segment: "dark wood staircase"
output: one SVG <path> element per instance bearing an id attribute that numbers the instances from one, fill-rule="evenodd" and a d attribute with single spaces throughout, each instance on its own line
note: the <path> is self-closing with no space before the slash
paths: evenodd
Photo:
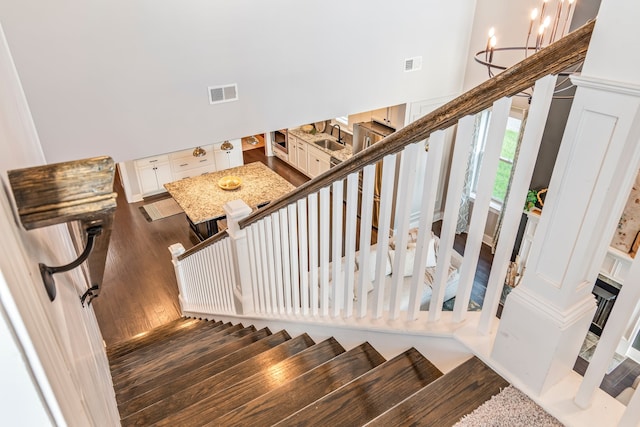
<path id="1" fill-rule="evenodd" d="M 257 330 L 252 326 L 183 318 L 157 328 L 143 335 L 107 349 L 122 426 L 229 426 L 308 425 L 347 426 L 368 425 L 381 426 L 452 425 L 509 384 L 475 357 L 445 375 L 413 348 L 387 361 L 367 342 L 347 351 L 333 337 L 316 344 L 306 333 L 292 339 L 285 330 L 274 334 L 267 328 Z"/>

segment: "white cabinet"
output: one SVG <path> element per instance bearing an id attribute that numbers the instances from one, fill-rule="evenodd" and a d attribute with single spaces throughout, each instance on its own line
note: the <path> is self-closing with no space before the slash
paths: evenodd
<path id="1" fill-rule="evenodd" d="M 234 148 L 222 150 L 222 145 L 225 143 L 218 143 L 213 145 L 213 152 L 216 168 L 217 171 L 243 165 L 243 163 L 241 139 L 235 139 L 228 141 Z"/>
<path id="2" fill-rule="evenodd" d="M 297 158 L 298 154 L 297 150 L 298 140 L 295 136 L 291 135 L 288 136 L 288 141 L 287 145 L 288 149 L 288 162 L 295 167 L 297 167 Z"/>
<path id="3" fill-rule="evenodd" d="M 159 193 L 165 191 L 163 185 L 174 180 L 173 179 L 168 155 L 161 155 L 137 160 L 135 161 L 136 171 L 141 192 L 143 196 Z"/>
<path id="4" fill-rule="evenodd" d="M 401 104 L 399 105 L 393 106 L 372 111 L 371 114 L 371 119 L 380 123 L 384 124 L 397 130 L 404 127 L 406 107 L 406 104 Z"/>
<path id="5" fill-rule="evenodd" d="M 299 139 L 298 138 L 296 146 L 296 161 L 295 165 L 302 173 L 308 174 L 307 157 L 307 143 Z"/>
<path id="6" fill-rule="evenodd" d="M 307 173 L 312 179 L 330 169 L 330 155 L 324 152 L 313 147 L 308 145 L 307 148 Z"/>
<path id="7" fill-rule="evenodd" d="M 202 146 L 206 153 L 206 154 L 200 157 L 193 157 L 193 149 L 184 150 L 172 153 L 169 154 L 171 169 L 174 180 L 178 180 L 216 171 L 216 166 L 214 162 L 213 149 L 213 145 Z"/>

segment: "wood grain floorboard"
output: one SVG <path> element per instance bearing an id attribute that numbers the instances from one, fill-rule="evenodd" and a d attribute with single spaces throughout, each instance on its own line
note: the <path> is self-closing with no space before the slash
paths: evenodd
<path id="1" fill-rule="evenodd" d="M 599 388 L 609 394 L 610 396 L 615 397 L 623 391 L 626 387 L 630 387 L 635 379 L 640 375 L 640 365 L 628 357 L 624 361 L 608 374 L 605 375 L 601 383 Z M 574 371 L 584 376 L 589 364 L 585 359 L 578 357 L 573 368 Z"/>
<path id="2" fill-rule="evenodd" d="M 220 346 L 238 339 L 247 336 L 246 340 L 252 342 L 262 338 L 270 333 L 266 328 L 259 331 L 255 331 L 255 327 L 251 326 L 230 334 L 218 337 L 213 337 L 209 340 L 204 341 L 201 346 L 193 345 L 185 346 L 184 352 L 179 348 L 169 354 L 159 355 L 155 359 L 144 364 L 139 364 L 117 376 L 113 375 L 113 379 L 116 390 L 129 387 L 157 376 L 167 373 L 186 362 L 200 361 L 203 364 L 211 361 L 207 345 Z"/>
<path id="3" fill-rule="evenodd" d="M 137 361 L 136 364 L 127 363 L 116 366 L 111 370 L 112 377 L 115 384 L 120 384 L 123 375 L 131 376 L 135 374 L 142 373 L 147 361 L 157 361 L 159 352 L 150 355 L 146 351 L 142 354 L 147 357 L 136 357 L 137 353 L 132 353 L 127 356 L 127 361 Z M 245 329 L 242 324 L 232 325 L 228 324 L 220 330 L 207 335 L 206 342 L 216 345 L 224 343 L 234 339 L 233 335 Z M 175 352 L 179 352 L 179 356 L 190 351 L 196 351 L 199 347 L 196 342 L 183 341 L 183 346 L 170 348 L 165 356 L 170 357 Z M 244 332 L 248 333 L 252 332 L 256 329 L 250 326 L 250 330 Z M 178 356 L 173 356 L 174 359 Z"/>
<path id="4" fill-rule="evenodd" d="M 450 426 L 458 422 L 460 418 L 476 409 L 476 408 L 510 384 L 489 368 L 477 358 L 474 357 L 432 383 L 367 425 L 384 427 L 389 426 Z"/>
<path id="5" fill-rule="evenodd" d="M 231 323 L 223 324 L 220 322 L 212 322 L 200 321 L 201 323 L 198 328 L 191 329 L 176 336 L 172 336 L 131 353 L 116 360 L 111 365 L 111 371 L 121 370 L 129 365 L 136 363 L 144 363 L 143 361 L 148 359 L 157 357 L 158 354 L 165 354 L 170 353 L 173 349 L 191 341 L 196 341 L 202 338 L 205 339 L 211 336 L 231 327 Z"/>
<path id="6" fill-rule="evenodd" d="M 364 343 L 291 381 L 242 405 L 221 417 L 206 424 L 208 426 L 242 426 L 257 425 L 264 426 L 271 425 L 301 409 L 348 383 L 386 361 L 370 344 Z"/>
<path id="7" fill-rule="evenodd" d="M 283 330 L 248 345 L 241 344 L 241 348 L 235 350 L 238 345 L 233 342 L 225 347 L 214 350 L 212 355 L 213 361 L 204 365 L 198 365 L 191 363 L 185 363 L 165 375 L 153 378 L 146 382 L 122 391 L 118 397 L 120 403 L 119 408 L 122 419 L 146 407 L 171 395 L 177 390 L 183 389 L 217 374 L 276 346 L 292 338 Z"/>
<path id="8" fill-rule="evenodd" d="M 373 369 L 355 380 L 292 415 L 276 425 L 316 426 L 361 425 L 381 414 L 442 375 L 440 371 L 416 350 L 412 348 Z"/>
<path id="9" fill-rule="evenodd" d="M 184 427 L 198 427 L 255 398 L 315 368 L 345 352 L 344 348 L 332 337 L 301 352 L 238 382 L 232 386 L 211 395 L 183 411 L 176 418 L 172 417 L 165 421 Z"/>
<path id="10" fill-rule="evenodd" d="M 177 391 L 172 395 L 145 408 L 128 417 L 121 419 L 122 426 L 145 425 L 162 425 L 167 417 L 174 415 L 179 411 L 197 403 L 200 399 L 204 399 L 214 390 L 223 390 L 235 384 L 239 378 L 244 378 L 250 376 L 303 350 L 315 344 L 307 334 L 303 334 L 232 367 L 222 372 L 183 390 Z"/>
<path id="11" fill-rule="evenodd" d="M 181 243 L 187 248 L 192 246 L 185 214 L 181 213 L 167 218 L 148 223 L 139 210 L 146 202 L 127 203 L 120 183 L 119 174 L 116 174 L 114 189 L 118 194 L 116 211 L 100 296 L 92 302 L 104 340 L 108 346 L 127 340 L 140 333 L 145 332 L 181 317 L 175 273 L 168 247 L 175 243 Z"/>
<path id="12" fill-rule="evenodd" d="M 123 356 L 131 352 L 136 351 L 154 343 L 163 340 L 190 328 L 197 328 L 202 321 L 195 319 L 181 317 L 156 328 L 150 331 L 141 333 L 137 336 L 125 341 L 112 345 L 107 348 L 107 355 L 110 361 L 114 361 Z"/>

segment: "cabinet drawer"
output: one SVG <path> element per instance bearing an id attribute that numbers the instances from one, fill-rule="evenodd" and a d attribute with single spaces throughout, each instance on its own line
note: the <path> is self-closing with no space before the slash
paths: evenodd
<path id="1" fill-rule="evenodd" d="M 165 163 L 169 161 L 169 159 L 168 155 L 158 155 L 160 156 L 149 157 L 141 159 L 135 160 L 135 166 L 137 167 L 141 167 L 158 164 L 159 163 Z"/>
<path id="2" fill-rule="evenodd" d="M 207 173 L 212 172 L 211 165 L 179 171 L 173 173 L 173 179 L 178 180 L 193 177 Z"/>
<path id="3" fill-rule="evenodd" d="M 188 158 L 184 157 L 180 158 L 172 159 L 171 163 L 172 169 L 174 173 L 195 168 L 204 167 L 213 167 L 213 162 L 211 157 L 206 156 L 204 157 L 194 157 Z"/>

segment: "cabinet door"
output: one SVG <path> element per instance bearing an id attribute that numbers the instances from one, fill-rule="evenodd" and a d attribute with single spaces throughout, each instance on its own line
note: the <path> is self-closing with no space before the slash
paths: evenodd
<path id="1" fill-rule="evenodd" d="M 155 170 L 157 166 L 153 165 L 149 165 L 151 166 L 139 167 L 138 166 L 137 171 L 140 187 L 141 192 L 143 195 L 158 191 L 158 183 Z"/>
<path id="2" fill-rule="evenodd" d="M 298 161 L 297 162 L 298 154 L 298 147 L 297 149 L 298 144 L 297 140 L 294 136 L 290 135 L 289 134 L 288 141 L 288 162 L 294 166 L 295 167 L 297 167 Z"/>
<path id="3" fill-rule="evenodd" d="M 308 151 L 307 156 L 308 160 L 307 169 L 307 173 L 312 179 L 328 170 L 330 167 L 330 161 L 329 156 L 325 153 L 319 151 L 312 147 L 308 147 Z"/>
<path id="4" fill-rule="evenodd" d="M 307 145 L 305 142 L 298 140 L 297 147 L 297 165 L 298 169 L 304 173 L 308 173 L 307 158 Z"/>
<path id="5" fill-rule="evenodd" d="M 170 164 L 166 163 L 164 164 L 160 164 L 155 167 L 156 179 L 157 177 L 158 190 L 164 190 L 164 184 L 168 183 L 173 181 L 173 177 L 171 169 Z"/>
<path id="6" fill-rule="evenodd" d="M 224 151 L 215 150 L 214 152 L 214 156 L 216 168 L 217 172 L 218 171 L 230 168 L 230 162 L 229 155 Z"/>

